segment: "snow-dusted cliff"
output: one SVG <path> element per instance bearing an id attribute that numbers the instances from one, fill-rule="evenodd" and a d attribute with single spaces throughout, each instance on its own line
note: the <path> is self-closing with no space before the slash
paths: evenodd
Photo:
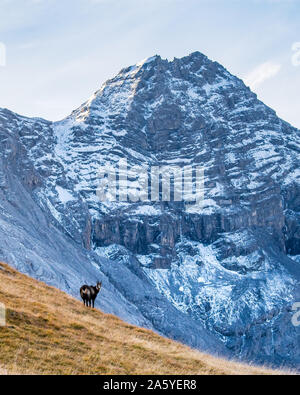
<path id="1" fill-rule="evenodd" d="M 300 273 L 299 259 L 300 253 L 300 156 L 299 131 L 277 117 L 275 112 L 266 106 L 239 80 L 221 66 L 198 52 L 187 57 L 169 62 L 157 56 L 123 70 L 114 78 L 106 82 L 94 96 L 63 121 L 54 123 L 38 119 L 28 119 L 4 110 L 0 111 L 1 156 L 0 161 L 0 257 L 25 272 L 75 294 L 80 283 L 86 280 L 95 282 L 96 277 L 104 277 L 105 285 L 100 307 L 129 321 L 149 327 L 193 346 L 251 361 L 300 366 L 299 329 L 291 324 L 291 305 L 300 299 L 299 287 Z M 126 158 L 129 166 L 199 166 L 205 171 L 204 198 L 202 206 L 187 207 L 183 202 L 100 202 L 96 194 L 100 168 L 113 169 L 121 158 Z M 133 174 L 130 185 L 139 185 Z"/>

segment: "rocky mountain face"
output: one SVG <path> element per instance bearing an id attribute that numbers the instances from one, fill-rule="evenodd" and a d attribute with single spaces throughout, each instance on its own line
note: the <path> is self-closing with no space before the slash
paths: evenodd
<path id="1" fill-rule="evenodd" d="M 24 272 L 74 294 L 83 281 L 95 282 L 97 276 L 104 279 L 103 297 L 98 300 L 100 308 L 136 324 L 145 326 L 195 347 L 252 362 L 300 367 L 300 329 L 292 325 L 292 305 L 300 300 L 300 154 L 299 131 L 277 117 L 275 112 L 262 103 L 243 83 L 220 65 L 198 52 L 170 62 L 157 56 L 123 70 L 114 78 L 108 81 L 84 104 L 63 121 L 54 123 L 39 119 L 28 119 L 5 110 L 0 110 L 0 257 Z M 100 201 L 96 193 L 103 180 L 100 170 L 117 169 L 120 159 L 127 160 L 128 170 L 136 166 L 166 169 L 201 168 L 204 172 L 201 205 L 188 204 L 184 201 L 143 200 L 113 201 Z M 131 170 L 128 183 L 132 195 L 144 185 L 135 172 Z"/>

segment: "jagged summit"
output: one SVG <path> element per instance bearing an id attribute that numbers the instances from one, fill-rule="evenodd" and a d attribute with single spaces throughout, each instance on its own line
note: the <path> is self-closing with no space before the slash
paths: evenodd
<path id="1" fill-rule="evenodd" d="M 179 102 L 180 98 L 179 93 L 181 89 L 186 97 L 181 97 L 186 101 L 195 100 L 198 94 L 201 103 L 201 96 L 205 98 L 209 96 L 216 90 L 225 97 L 226 95 L 226 86 L 242 90 L 249 96 L 256 98 L 256 95 L 249 93 L 249 89 L 244 86 L 243 82 L 230 74 L 224 67 L 217 63 L 210 60 L 204 55 L 199 52 L 195 52 L 190 55 L 179 59 L 174 58 L 173 61 L 164 60 L 158 55 L 146 59 L 132 66 L 123 69 L 113 78 L 105 82 L 99 90 L 85 103 L 78 109 L 74 111 L 68 119 L 72 120 L 77 123 L 90 121 L 93 123 L 98 119 L 105 118 L 106 112 L 120 114 L 131 109 L 141 100 L 146 106 L 147 104 L 155 106 L 154 100 L 162 100 L 166 102 Z M 105 100 L 109 97 L 109 101 Z"/>
<path id="2" fill-rule="evenodd" d="M 81 115 L 88 109 L 93 108 L 97 110 L 93 105 L 97 98 L 105 93 L 111 87 L 120 86 L 120 90 L 123 90 L 121 85 L 126 85 L 127 88 L 131 88 L 131 95 L 134 96 L 140 86 L 151 77 L 153 84 L 162 84 L 170 73 L 179 79 L 187 79 L 193 75 L 194 81 L 198 80 L 198 86 L 202 81 L 202 84 L 206 83 L 209 85 L 214 83 L 215 79 L 236 79 L 222 66 L 216 62 L 209 60 L 206 56 L 199 52 L 195 52 L 180 59 L 175 58 L 171 61 L 164 59 L 157 55 L 147 58 L 131 66 L 124 68 L 114 77 L 105 82 L 100 89 L 93 94 L 89 100 L 78 109 L 74 111 L 72 115 L 76 117 L 80 120 L 84 119 Z"/>
<path id="3" fill-rule="evenodd" d="M 201 61 L 202 63 L 206 62 L 209 63 L 213 63 L 205 55 L 198 51 L 196 51 L 187 56 L 181 57 L 183 58 L 176 58 L 175 56 L 173 60 L 164 59 L 159 55 L 157 54 L 153 56 L 146 58 L 143 60 L 138 62 L 134 65 L 124 68 L 119 72 L 121 73 L 125 73 L 135 71 L 142 68 L 154 67 L 160 64 L 161 65 L 167 65 L 169 66 L 175 63 L 182 62 L 186 64 L 189 63 L 197 61 Z"/>
<path id="4" fill-rule="evenodd" d="M 2 209 L 0 228 L 2 239 L 0 258 L 15 265 L 25 271 L 69 291 L 86 270 L 106 276 L 109 291 L 102 306 L 108 312 L 116 311 L 134 321 L 197 347 L 202 347 L 204 343 L 199 333 L 204 333 L 209 347 L 226 348 L 231 355 L 251 361 L 299 366 L 300 360 L 298 331 L 291 323 L 291 304 L 299 299 L 300 211 L 299 131 L 277 117 L 275 112 L 260 101 L 241 80 L 231 74 L 221 65 L 196 52 L 186 57 L 169 61 L 156 56 L 125 69 L 108 81 L 84 104 L 63 121 L 54 123 L 23 118 L 11 113 L 0 112 L 0 140 L 2 148 L 0 164 L 0 202 Z M 182 202 L 140 201 L 100 202 L 95 193 L 99 185 L 99 168 L 112 169 L 122 159 L 127 159 L 128 166 L 198 166 L 205 170 L 204 205 L 186 208 Z M 140 179 L 132 174 L 129 187 L 139 186 Z M 170 327 L 169 322 L 181 322 L 178 328 Z M 116 304 L 122 294 L 122 307 Z M 135 282 L 134 290 L 127 284 Z M 31 219 L 27 212 L 35 213 Z"/>

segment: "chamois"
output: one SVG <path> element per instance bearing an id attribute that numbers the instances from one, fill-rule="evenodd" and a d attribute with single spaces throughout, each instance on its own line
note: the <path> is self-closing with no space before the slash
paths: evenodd
<path id="1" fill-rule="evenodd" d="M 98 281 L 96 286 L 92 286 L 84 285 L 80 288 L 80 294 L 82 299 L 85 306 L 90 307 L 94 308 L 94 303 L 97 296 L 101 288 L 102 284 L 103 283 Z"/>

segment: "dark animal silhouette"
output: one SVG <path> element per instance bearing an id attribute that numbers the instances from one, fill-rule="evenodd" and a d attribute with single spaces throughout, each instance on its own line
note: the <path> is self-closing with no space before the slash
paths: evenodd
<path id="1" fill-rule="evenodd" d="M 101 288 L 102 284 L 103 283 L 98 281 L 96 286 L 92 286 L 84 285 L 80 288 L 80 294 L 82 299 L 85 306 L 94 308 L 94 303 L 97 296 Z"/>

